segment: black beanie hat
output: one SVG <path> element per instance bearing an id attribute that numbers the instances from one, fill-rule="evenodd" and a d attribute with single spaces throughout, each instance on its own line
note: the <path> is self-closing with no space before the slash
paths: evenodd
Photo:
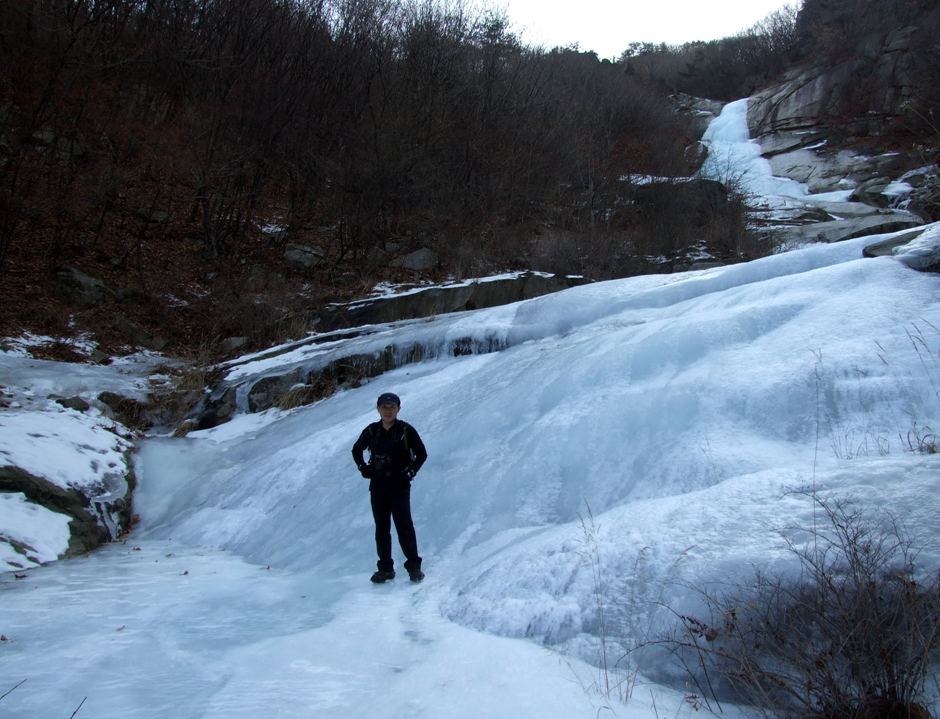
<path id="1" fill-rule="evenodd" d="M 400 407 L 401 405 L 400 399 L 397 395 L 393 393 L 388 392 L 382 394 L 378 397 L 377 406 L 380 406 L 384 404 L 392 404 Z"/>

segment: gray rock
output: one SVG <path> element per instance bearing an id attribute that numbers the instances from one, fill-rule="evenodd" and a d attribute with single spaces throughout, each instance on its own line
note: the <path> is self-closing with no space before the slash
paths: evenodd
<path id="1" fill-rule="evenodd" d="M 840 219 L 859 218 L 873 216 L 885 216 L 884 212 L 878 208 L 856 202 L 824 202 L 816 201 L 811 204 L 824 211 L 831 217 L 828 219 Z"/>
<path id="2" fill-rule="evenodd" d="M 687 117 L 691 123 L 691 138 L 696 141 L 701 140 L 711 121 L 719 115 L 724 106 L 722 102 L 701 98 L 681 93 L 669 97 L 679 114 Z"/>
<path id="3" fill-rule="evenodd" d="M 940 173 L 940 168 L 936 165 L 931 165 L 912 170 L 901 176 L 900 181 L 905 182 L 915 189 L 919 189 L 929 182 L 935 181 Z"/>
<path id="4" fill-rule="evenodd" d="M 195 419 L 196 429 L 208 429 L 229 421 L 237 411 L 237 387 L 228 387 L 213 392 L 209 395 L 204 404 L 199 410 Z"/>
<path id="5" fill-rule="evenodd" d="M 322 249 L 318 247 L 311 247 L 295 244 L 288 244 L 285 251 L 284 258 L 285 262 L 292 268 L 301 270 L 310 269 L 315 267 L 324 261 L 325 255 Z"/>
<path id="6" fill-rule="evenodd" d="M 262 237 L 267 241 L 274 244 L 283 244 L 288 238 L 289 234 L 286 229 L 278 228 L 274 229 L 268 229 L 262 230 Z"/>
<path id="7" fill-rule="evenodd" d="M 48 128 L 39 130 L 33 133 L 33 138 L 37 143 L 43 153 L 48 153 L 52 152 L 59 157 L 63 159 L 68 159 L 71 157 L 76 157 L 80 158 L 86 156 L 88 152 L 87 148 L 80 140 L 57 134 L 54 130 Z"/>
<path id="8" fill-rule="evenodd" d="M 127 484 L 127 493 L 119 502 L 95 502 L 96 497 L 88 497 L 73 489 L 64 489 L 43 478 L 35 476 L 15 466 L 10 465 L 0 467 L 0 492 L 22 492 L 27 500 L 55 512 L 72 517 L 69 523 L 70 535 L 68 548 L 64 556 L 84 554 L 102 544 L 114 539 L 130 524 L 130 496 L 134 482 L 131 476 Z"/>
<path id="9" fill-rule="evenodd" d="M 394 260 L 389 264 L 393 267 L 399 267 L 418 271 L 434 269 L 438 264 L 438 257 L 433 251 L 427 248 L 422 248 L 403 257 Z"/>
<path id="10" fill-rule="evenodd" d="M 915 162 L 910 155 L 896 153 L 874 157 L 848 150 L 831 151 L 824 148 L 816 149 L 801 148 L 793 151 L 783 152 L 769 157 L 772 173 L 776 176 L 789 178 L 807 185 L 812 193 L 852 189 L 873 179 L 887 175 L 897 175 L 903 172 L 904 168 Z"/>
<path id="11" fill-rule="evenodd" d="M 903 51 L 910 49 L 912 39 L 918 28 L 910 26 L 897 29 L 889 33 L 884 44 L 884 52 L 889 53 Z"/>
<path id="12" fill-rule="evenodd" d="M 103 391 L 97 396 L 97 400 L 110 410 L 115 419 L 125 426 L 136 429 L 147 429 L 153 424 L 149 416 L 149 407 L 146 403 L 109 391 Z"/>
<path id="13" fill-rule="evenodd" d="M 323 333 L 272 351 L 254 359 L 272 358 L 301 346 L 321 342 L 335 342 L 338 337 L 349 338 L 367 330 L 340 329 L 356 325 L 380 324 L 459 311 L 496 306 L 541 296 L 588 282 L 582 278 L 525 273 L 515 277 L 430 288 L 423 291 L 362 302 L 346 307 L 333 308 L 317 318 Z M 279 398 L 299 384 L 314 387 L 320 385 L 353 385 L 365 378 L 374 377 L 392 369 L 427 358 L 429 349 L 420 344 L 389 346 L 378 352 L 340 356 L 318 366 L 297 367 L 286 373 L 240 380 L 238 385 L 217 384 L 193 416 L 193 424 L 201 429 L 213 427 L 231 419 L 240 406 L 251 412 L 260 412 L 275 406 Z M 483 339 L 458 338 L 433 351 L 458 355 L 487 353 L 502 349 L 504 339 L 494 335 Z M 237 360 L 228 366 L 239 366 Z"/>
<path id="14" fill-rule="evenodd" d="M 101 280 L 88 275 L 73 267 L 65 267 L 56 273 L 56 278 L 50 288 L 51 292 L 61 300 L 74 307 L 84 309 L 95 307 L 115 297 L 115 293 Z"/>
<path id="15" fill-rule="evenodd" d="M 115 297 L 116 300 L 121 303 L 134 302 L 141 302 L 147 299 L 147 293 L 138 288 L 126 288 L 117 290 Z"/>
<path id="16" fill-rule="evenodd" d="M 256 382 L 248 392 L 247 401 L 249 411 L 253 413 L 264 411 L 272 407 L 279 397 L 300 382 L 300 370 L 296 369 L 284 375 L 265 377 Z"/>
<path id="17" fill-rule="evenodd" d="M 155 336 L 140 326 L 120 314 L 113 322 L 113 327 L 129 338 L 136 345 L 155 351 L 161 351 L 168 345 L 169 341 L 159 336 Z"/>
<path id="18" fill-rule="evenodd" d="M 66 408 L 75 410 L 84 413 L 90 409 L 90 404 L 79 396 L 75 396 L 68 398 L 57 397 L 50 395 L 50 398 L 54 399 L 56 403 Z"/>
<path id="19" fill-rule="evenodd" d="M 534 273 L 524 273 L 518 276 L 510 278 L 434 287 L 422 291 L 360 302 L 323 313 L 320 317 L 320 331 L 329 331 L 337 329 L 426 317 L 454 312 L 498 306 L 544 295 L 586 283 L 583 278 L 558 275 L 550 276 Z"/>
<path id="20" fill-rule="evenodd" d="M 784 227 L 771 231 L 775 240 L 784 244 L 796 246 L 811 243 L 831 243 L 876 234 L 894 232 L 922 225 L 920 218 L 905 212 L 890 212 L 863 217 L 810 224 L 798 227 Z"/>
<path id="21" fill-rule="evenodd" d="M 55 144 L 57 136 L 53 130 L 49 129 L 41 129 L 36 131 L 32 135 L 32 139 L 41 145 L 48 147 Z"/>
<path id="22" fill-rule="evenodd" d="M 286 280 L 284 275 L 269 268 L 262 265 L 254 265 L 244 286 L 245 290 L 251 292 L 258 292 L 279 290 L 284 288 L 286 284 Z"/>
<path id="23" fill-rule="evenodd" d="M 830 133 L 822 129 L 796 132 L 773 132 L 769 134 L 759 136 L 757 140 L 761 148 L 762 155 L 769 158 L 777 155 L 791 152 L 824 142 L 828 139 Z"/>
<path id="24" fill-rule="evenodd" d="M 154 127 L 164 122 L 172 109 L 173 103 L 168 95 L 151 86 L 141 84 L 132 86 L 125 91 L 125 110 L 129 116 L 142 117 L 148 124 Z"/>
<path id="25" fill-rule="evenodd" d="M 865 247 L 863 250 L 863 256 L 871 258 L 876 257 L 889 256 L 894 256 L 894 249 L 905 245 L 915 238 L 922 234 L 923 229 L 916 229 Z"/>
<path id="26" fill-rule="evenodd" d="M 818 127 L 821 120 L 837 115 L 846 88 L 858 66 L 858 61 L 851 60 L 832 67 L 813 68 L 800 73 L 796 76 L 751 97 L 748 104 L 748 123 L 752 138 L 783 131 Z"/>
<path id="27" fill-rule="evenodd" d="M 367 260 L 367 268 L 371 271 L 381 267 L 387 266 L 391 261 L 391 255 L 384 249 L 377 246 L 372 249 Z"/>
<path id="28" fill-rule="evenodd" d="M 891 182 L 891 178 L 882 176 L 874 178 L 863 183 L 855 189 L 849 199 L 851 202 L 858 202 L 875 207 L 887 208 L 891 202 L 891 198 L 884 194 L 885 190 Z"/>
<path id="29" fill-rule="evenodd" d="M 230 337 L 225 339 L 221 343 L 220 348 L 223 352 L 228 353 L 233 351 L 245 345 L 247 341 L 247 337 Z"/>
<path id="30" fill-rule="evenodd" d="M 161 224 L 166 224 L 172 220 L 172 216 L 166 212 L 145 207 L 142 207 L 137 210 L 138 217 L 139 216 L 150 224 L 156 225 Z"/>
<path id="31" fill-rule="evenodd" d="M 89 361 L 95 364 L 110 364 L 112 359 L 108 354 L 101 351 L 97 349 L 92 349 L 89 355 Z"/>

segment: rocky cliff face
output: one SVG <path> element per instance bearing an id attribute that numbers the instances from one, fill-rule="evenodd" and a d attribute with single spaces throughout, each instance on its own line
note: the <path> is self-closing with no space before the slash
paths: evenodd
<path id="1" fill-rule="evenodd" d="M 806 60 L 787 74 L 781 81 L 749 98 L 748 122 L 752 138 L 758 139 L 776 174 L 808 183 L 812 192 L 823 192 L 857 186 L 877 178 L 898 179 L 904 172 L 936 162 L 936 135 L 939 129 L 928 121 L 940 98 L 940 46 L 935 39 L 940 31 L 940 4 L 923 0 L 806 0 L 796 22 Z M 894 151 L 890 156 L 883 153 L 888 147 Z"/>
<path id="2" fill-rule="evenodd" d="M 812 59 L 794 68 L 777 83 L 749 97 L 747 118 L 750 137 L 758 142 L 773 174 L 805 184 L 812 194 L 843 192 L 841 196 L 816 199 L 812 213 L 793 218 L 792 226 L 772 229 L 784 244 L 837 240 L 900 229 L 937 218 L 937 128 L 924 122 L 938 96 L 933 79 L 940 69 L 940 49 L 935 34 L 940 25 L 940 6 L 920 0 L 807 0 L 797 20 L 805 57 Z"/>
<path id="3" fill-rule="evenodd" d="M 750 123 L 755 136 L 822 126 L 846 139 L 856 140 L 888 134 L 898 137 L 924 129 L 923 117 L 929 114 L 940 99 L 936 85 L 940 74 L 940 50 L 936 39 L 940 31 L 940 5 L 931 0 L 806 0 L 797 18 L 797 30 L 802 43 L 801 53 L 805 60 L 778 84 L 752 97 Z"/>
<path id="4" fill-rule="evenodd" d="M 755 136 L 824 129 L 831 135 L 838 133 L 841 139 L 877 136 L 893 123 L 903 122 L 919 89 L 911 46 L 918 27 L 903 27 L 890 32 L 883 38 L 870 38 L 855 57 L 831 66 L 821 63 L 810 67 L 791 71 L 782 82 L 753 96 L 749 109 L 749 124 Z M 867 88 L 863 98 L 857 81 L 863 77 Z M 818 137 L 803 137 L 804 142 L 818 142 Z"/>

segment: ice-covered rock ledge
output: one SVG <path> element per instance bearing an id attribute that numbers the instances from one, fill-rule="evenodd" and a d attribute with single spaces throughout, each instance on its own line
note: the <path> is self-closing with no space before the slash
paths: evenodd
<path id="1" fill-rule="evenodd" d="M 95 417 L 62 407 L 37 411 L 7 409 L 0 418 L 0 570 L 18 569 L 89 551 L 120 536 L 131 523 L 131 495 L 135 482 L 127 457 L 132 445 L 130 438 L 119 435 L 120 429 L 103 416 Z"/>
<path id="2" fill-rule="evenodd" d="M 256 413 L 283 405 L 292 391 L 316 396 L 339 386 L 353 386 L 398 367 L 439 357 L 490 353 L 506 347 L 504 328 L 481 331 L 472 321 L 460 318 L 469 311 L 504 307 L 589 283 L 584 278 L 531 272 L 521 272 L 429 287 L 422 287 L 385 296 L 368 298 L 328 314 L 320 324 L 320 330 L 344 327 L 222 364 L 220 376 L 190 420 L 190 428 L 207 429 L 229 421 L 236 413 Z"/>
<path id="3" fill-rule="evenodd" d="M 110 409 L 96 398 L 103 392 L 112 392 L 142 401 L 147 391 L 146 375 L 160 360 L 155 356 L 138 356 L 114 360 L 110 366 L 43 361 L 32 358 L 16 341 L 6 341 L 0 356 L 0 571 L 19 571 L 66 556 L 83 554 L 124 534 L 132 522 L 131 497 L 135 482 L 130 456 L 134 437 L 132 432 L 114 419 Z M 29 338 L 30 342 L 39 342 L 44 338 Z"/>

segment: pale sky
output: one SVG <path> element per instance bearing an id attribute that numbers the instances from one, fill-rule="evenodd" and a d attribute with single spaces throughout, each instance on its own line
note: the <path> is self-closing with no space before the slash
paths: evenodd
<path id="1" fill-rule="evenodd" d="M 732 35 L 751 26 L 772 11 L 788 3 L 784 0 L 501 0 L 494 4 L 507 8 L 510 19 L 515 29 L 524 30 L 523 37 L 528 44 L 542 44 L 548 47 L 565 46 L 578 42 L 582 51 L 594 50 L 601 59 L 616 57 L 633 41 L 677 44 L 697 40 L 705 41 Z"/>

